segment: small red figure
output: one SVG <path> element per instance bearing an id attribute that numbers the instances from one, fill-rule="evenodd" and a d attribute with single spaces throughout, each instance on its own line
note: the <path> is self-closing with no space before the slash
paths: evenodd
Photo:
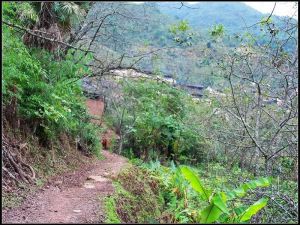
<path id="1" fill-rule="evenodd" d="M 108 145 L 106 137 L 105 139 L 102 139 L 102 145 L 104 149 L 107 149 L 107 145 Z"/>

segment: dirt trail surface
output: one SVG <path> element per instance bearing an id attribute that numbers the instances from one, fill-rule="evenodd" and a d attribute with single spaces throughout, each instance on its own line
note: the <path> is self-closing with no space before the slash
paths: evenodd
<path id="1" fill-rule="evenodd" d="M 74 172 L 70 172 L 60 176 L 54 177 L 42 188 L 26 199 L 21 206 L 10 210 L 2 210 L 2 223 L 98 223 L 104 222 L 103 205 L 101 202 L 105 196 L 107 196 L 113 193 L 112 179 L 127 163 L 126 158 L 120 156 L 103 150 L 102 153 L 105 158 L 104 160 L 99 160 L 92 165 L 89 165 Z"/>
<path id="2" fill-rule="evenodd" d="M 113 193 L 112 179 L 127 165 L 127 159 L 121 156 L 102 150 L 102 154 L 105 160 L 96 160 L 92 163 L 82 167 L 73 172 L 69 172 L 52 178 L 40 189 L 33 194 L 28 196 L 20 206 L 9 210 L 2 210 L 2 223 L 99 223 L 104 222 L 103 198 Z M 102 117 L 104 105 L 102 101 L 88 100 L 86 103 L 90 114 L 99 118 Z M 97 124 L 100 121 L 91 121 Z"/>

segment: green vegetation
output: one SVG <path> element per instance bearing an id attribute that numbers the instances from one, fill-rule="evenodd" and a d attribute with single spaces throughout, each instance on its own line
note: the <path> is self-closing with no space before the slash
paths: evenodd
<path id="1" fill-rule="evenodd" d="M 200 217 L 199 222 L 205 223 L 209 223 L 217 221 L 222 222 L 240 222 L 249 221 L 253 215 L 254 215 L 261 209 L 266 205 L 268 200 L 265 198 L 260 199 L 248 208 L 243 211 L 244 206 L 239 206 L 238 208 L 228 209 L 227 202 L 236 198 L 245 196 L 247 191 L 254 189 L 258 187 L 266 187 L 270 185 L 269 179 L 263 178 L 243 184 L 242 186 L 229 192 L 216 192 L 205 188 L 200 180 L 194 172 L 187 167 L 182 167 L 181 171 L 184 177 L 189 181 L 192 188 L 199 193 L 202 199 L 210 204 L 206 208 L 199 212 L 198 218 Z"/>
<path id="2" fill-rule="evenodd" d="M 85 60 L 89 60 L 89 56 L 79 63 L 75 64 L 76 60 L 73 56 L 71 49 L 67 54 L 64 60 L 60 61 L 56 61 L 53 54 L 40 49 L 29 49 L 22 43 L 21 38 L 18 33 L 6 26 L 3 26 L 3 30 L 2 37 L 4 41 L 3 50 L 3 76 L 2 89 L 4 109 L 4 113 L 11 114 L 10 107 L 13 100 L 18 101 L 16 112 L 19 118 L 24 121 L 27 127 L 30 127 L 32 132 L 38 136 L 42 144 L 46 145 L 52 142 L 62 133 L 66 133 L 70 135 L 74 138 L 79 138 L 79 142 L 87 152 L 92 152 L 99 155 L 100 146 L 98 138 L 99 134 L 96 127 L 89 122 L 85 107 L 85 100 L 79 82 L 74 81 L 90 71 L 84 64 Z M 15 17 L 14 4 L 4 3 L 4 13 L 9 12 Z"/>
<path id="3" fill-rule="evenodd" d="M 150 172 L 145 169 L 134 166 L 129 166 L 131 167 L 127 168 L 120 173 L 117 178 L 114 185 L 115 191 L 114 195 L 106 198 L 105 200 L 106 218 L 106 223 L 114 223 L 112 222 L 121 223 L 142 223 L 153 222 L 152 220 L 159 217 L 161 213 L 163 205 L 163 199 L 160 192 L 160 189 L 158 180 L 152 176 Z"/>
<path id="4" fill-rule="evenodd" d="M 122 124 L 121 130 L 124 135 L 124 148 L 123 153 L 129 157 L 130 149 L 132 149 L 135 157 L 144 157 L 145 160 L 155 159 L 158 157 L 162 159 L 165 157 L 174 159 L 177 162 L 183 162 L 192 159 L 202 161 L 203 152 L 208 148 L 209 143 L 200 136 L 198 132 L 201 128 L 201 125 L 196 126 L 190 125 L 194 114 L 197 110 L 197 105 L 192 98 L 182 91 L 163 83 L 158 83 L 154 81 L 127 81 L 123 80 L 123 89 L 124 95 L 123 104 L 119 104 L 112 108 L 110 115 L 114 117 L 114 125 Z M 118 120 L 119 116 L 114 116 L 116 112 L 123 110 L 122 122 Z"/>
<path id="5" fill-rule="evenodd" d="M 230 170 L 219 164 L 212 163 L 192 168 L 184 166 L 177 167 L 172 163 L 167 167 L 161 165 L 159 161 L 153 161 L 148 163 L 144 163 L 140 160 L 135 159 L 131 161 L 142 169 L 146 169 L 151 176 L 157 180 L 159 184 L 158 186 L 161 194 L 164 200 L 163 210 L 159 217 L 153 218 L 153 221 L 165 223 L 209 223 L 214 221 L 220 223 L 237 223 L 244 222 L 265 223 L 268 221 L 284 221 L 280 218 L 285 214 L 281 214 L 280 205 L 273 203 L 279 201 L 283 203 L 279 196 L 273 195 L 274 190 L 281 190 L 286 189 L 286 182 L 277 183 L 276 179 L 272 178 L 255 178 L 252 174 L 245 171 L 243 173 L 240 168 L 236 167 Z M 208 215 L 208 208 L 212 210 Z"/>
<path id="6" fill-rule="evenodd" d="M 4 172 L 3 181 L 4 198 L 3 207 L 13 207 L 22 202 L 24 197 L 34 191 L 40 186 L 51 176 L 74 169 L 88 161 L 82 154 L 93 154 L 100 157 L 101 146 L 99 141 L 100 129 L 91 123 L 86 110 L 85 100 L 79 79 L 85 74 L 89 74 L 89 68 L 83 64 L 90 60 L 91 55 L 76 54 L 72 49 L 67 51 L 65 57 L 59 58 L 53 53 L 40 48 L 30 48 L 24 44 L 24 31 L 3 24 L 2 29 L 3 44 L 2 48 L 3 60 L 2 94 L 3 120 L 3 156 L 2 167 Z M 40 20 L 32 4 L 28 3 L 4 2 L 2 10 L 3 19 L 7 22 L 19 26 L 31 26 Z M 77 60 L 82 57 L 81 61 Z M 14 167 L 12 163 L 16 163 Z"/>
<path id="7" fill-rule="evenodd" d="M 215 222 L 228 223 L 249 221 L 259 211 L 266 206 L 268 199 L 262 198 L 252 203 L 252 205 L 245 205 L 242 199 L 248 196 L 252 196 L 256 188 L 267 190 L 266 189 L 270 184 L 270 179 L 262 178 L 246 182 L 238 187 L 234 184 L 235 188 L 230 189 L 228 184 L 218 182 L 213 184 L 209 178 L 203 179 L 203 183 L 198 177 L 198 173 L 194 172 L 185 166 L 176 168 L 174 164 L 169 167 L 162 166 L 159 162 L 142 163 L 138 160 L 133 160 L 132 163 L 139 165 L 128 168 L 117 177 L 115 185 L 116 193 L 112 196 L 105 199 L 107 218 L 106 222 L 133 222 L 137 223 L 148 222 L 179 223 L 208 223 Z M 221 186 L 224 186 L 223 190 L 219 191 Z M 218 176 L 218 181 L 222 176 Z M 216 188 L 214 190 L 210 189 L 212 187 Z"/>
<path id="8" fill-rule="evenodd" d="M 74 168 L 81 163 L 86 163 L 82 152 L 89 156 L 94 155 L 101 160 L 101 145 L 99 139 L 104 128 L 115 133 L 106 143 L 109 151 L 120 154 L 130 159 L 132 165 L 121 172 L 114 181 L 115 192 L 104 199 L 106 223 L 296 223 L 298 218 L 298 58 L 297 51 L 298 23 L 291 19 L 263 15 L 240 3 L 198 3 L 193 11 L 182 4 L 182 11 L 170 10 L 174 3 L 147 3 L 139 5 L 109 2 L 95 3 L 53 2 L 33 3 L 4 2 L 3 6 L 2 47 L 3 59 L 2 96 L 4 135 L 3 165 L 5 193 L 3 207 L 15 207 L 23 200 L 18 196 L 9 194 L 11 183 L 27 191 L 24 183 L 42 186 L 49 176 Z M 88 90 L 105 102 L 104 118 L 101 118 L 101 127 L 92 123 L 87 111 L 82 77 L 98 78 L 99 94 L 91 82 Z M 151 72 L 149 76 L 137 79 L 112 77 L 120 69 L 128 71 L 133 69 Z M 203 96 L 195 98 L 179 85 L 199 82 L 196 88 L 203 90 Z M 248 25 L 255 25 L 246 31 L 241 19 L 232 14 L 238 11 L 246 17 Z M 159 79 L 166 75 L 176 79 L 176 85 Z M 28 28 L 34 33 L 26 32 Z"/>
<path id="9" fill-rule="evenodd" d="M 121 223 L 121 222 L 116 211 L 117 208 L 116 205 L 114 197 L 107 197 L 104 201 L 105 210 L 106 214 L 106 223 Z"/>
<path id="10" fill-rule="evenodd" d="M 224 114 L 219 114 L 212 117 L 221 106 L 220 100 L 224 105 L 229 99 L 225 97 L 212 96 L 207 93 L 210 99 L 193 99 L 183 91 L 165 84 L 145 79 L 137 81 L 125 79 L 119 83 L 123 85 L 122 94 L 122 101 L 109 107 L 107 113 L 113 121 L 111 125 L 119 127 L 120 123 L 123 136 L 123 147 L 122 154 L 132 159 L 132 162 L 154 173 L 152 175 L 160 181 L 160 191 L 164 199 L 163 209 L 161 216 L 153 218 L 153 221 L 182 222 L 214 222 L 225 223 L 282 221 L 286 221 L 283 216 L 284 212 L 278 202 L 288 207 L 289 202 L 281 199 L 288 195 L 287 199 L 299 199 L 293 194 L 296 189 L 296 182 L 280 179 L 275 172 L 270 180 L 263 172 L 263 166 L 261 166 L 261 176 L 255 175 L 242 164 L 238 164 L 227 157 L 226 146 L 214 141 L 208 137 L 230 123 Z M 193 165 L 193 172 L 182 168 L 182 164 Z M 296 212 L 288 216 L 292 222 Z M 288 167 L 289 163 L 285 161 L 281 166 Z M 281 190 L 279 194 L 275 194 L 274 190 Z M 215 204 L 223 206 L 220 210 Z M 192 181 L 190 186 L 185 180 Z M 207 214 L 211 209 L 214 214 Z M 121 118 L 117 112 L 122 112 Z M 143 185 L 146 179 L 140 181 Z M 286 183 L 292 184 L 289 188 Z M 177 151 L 177 146 L 182 151 Z M 194 193 L 189 189 L 195 189 Z M 278 214 L 273 213 L 277 210 Z"/>

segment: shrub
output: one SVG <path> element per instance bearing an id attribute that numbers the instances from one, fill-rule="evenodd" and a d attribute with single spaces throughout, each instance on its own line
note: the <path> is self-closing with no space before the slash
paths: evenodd
<path id="1" fill-rule="evenodd" d="M 201 127 L 201 124 L 193 125 L 186 123 L 194 110 L 195 105 L 191 97 L 184 92 L 169 85 L 152 81 L 123 81 L 124 95 L 124 102 L 111 110 L 115 112 L 121 112 L 125 108 L 122 123 L 122 133 L 125 134 L 125 140 L 124 149 L 132 149 L 136 157 L 141 157 L 145 159 L 166 158 L 172 159 L 177 162 L 181 161 L 185 161 L 196 156 L 199 161 L 203 160 L 202 153 L 208 144 L 204 139 L 198 135 L 198 131 L 195 126 Z"/>
<path id="2" fill-rule="evenodd" d="M 207 174 L 207 179 L 200 179 L 197 173 L 189 167 L 185 166 L 176 167 L 173 163 L 168 167 L 161 166 L 158 161 L 140 165 L 155 174 L 154 176 L 163 184 L 163 188 L 161 188 L 166 205 L 164 214 L 169 216 L 168 223 L 189 223 L 193 222 L 200 223 L 210 223 L 214 222 L 221 223 L 226 223 L 249 222 L 254 215 L 265 206 L 268 200 L 264 197 L 253 203 L 254 199 L 259 198 L 254 193 L 255 189 L 268 187 L 271 183 L 271 179 L 263 178 L 257 178 L 256 180 L 248 181 L 237 187 L 229 187 L 226 179 L 220 180 L 222 175 L 214 177 L 211 173 Z M 224 169 L 217 165 L 215 169 L 222 170 Z M 243 199 L 247 196 L 247 200 Z M 200 171 L 204 173 L 206 171 Z M 252 203 L 250 206 L 246 206 Z"/>

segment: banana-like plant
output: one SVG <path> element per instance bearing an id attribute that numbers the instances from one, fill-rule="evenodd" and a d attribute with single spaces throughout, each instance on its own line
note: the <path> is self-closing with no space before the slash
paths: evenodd
<path id="1" fill-rule="evenodd" d="M 221 192 L 216 192 L 209 189 L 205 187 L 201 181 L 196 173 L 186 166 L 183 166 L 180 168 L 183 175 L 193 189 L 198 193 L 200 198 L 208 203 L 208 206 L 202 210 L 198 211 L 197 222 L 204 223 L 210 223 L 217 222 L 226 223 L 231 222 L 236 223 L 247 222 L 259 211 L 267 205 L 268 199 L 266 198 L 262 198 L 257 201 L 249 207 L 245 206 L 236 207 L 230 208 L 228 202 L 238 198 L 244 197 L 248 191 L 260 187 L 268 187 L 272 181 L 268 178 L 260 178 L 256 180 L 248 182 L 235 189 L 231 191 Z"/>
<path id="2" fill-rule="evenodd" d="M 45 39 L 38 37 L 41 36 L 59 41 L 63 40 L 63 36 L 71 31 L 71 26 L 82 19 L 86 14 L 86 5 L 83 5 L 83 3 L 67 2 L 34 2 L 29 4 L 33 7 L 28 7 L 21 15 L 27 17 L 31 23 L 28 23 L 37 35 L 36 36 L 25 32 L 23 39 L 24 44 L 33 47 L 37 47 L 46 49 L 52 52 L 59 49 L 60 45 L 56 42 L 52 42 Z"/>
<path id="3" fill-rule="evenodd" d="M 71 25 L 81 20 L 86 14 L 85 10 L 82 8 L 77 4 L 74 2 L 54 2 L 53 6 L 52 8 L 56 15 L 61 28 L 62 28 L 67 31 L 70 31 L 71 27 Z"/>
<path id="4" fill-rule="evenodd" d="M 62 27 L 64 27 L 69 28 L 73 23 L 77 22 L 83 18 L 86 14 L 87 6 L 87 4 L 82 2 L 32 2 L 30 3 L 21 3 L 19 4 L 27 5 L 27 10 L 23 10 L 22 14 L 25 14 L 26 17 L 31 17 L 35 14 L 39 16 L 34 18 L 37 22 L 45 19 L 47 18 L 42 18 L 43 16 L 47 16 L 47 14 L 41 12 L 46 9 L 49 10 L 51 15 L 55 21 L 56 22 Z M 32 5 L 29 8 L 28 5 Z"/>

